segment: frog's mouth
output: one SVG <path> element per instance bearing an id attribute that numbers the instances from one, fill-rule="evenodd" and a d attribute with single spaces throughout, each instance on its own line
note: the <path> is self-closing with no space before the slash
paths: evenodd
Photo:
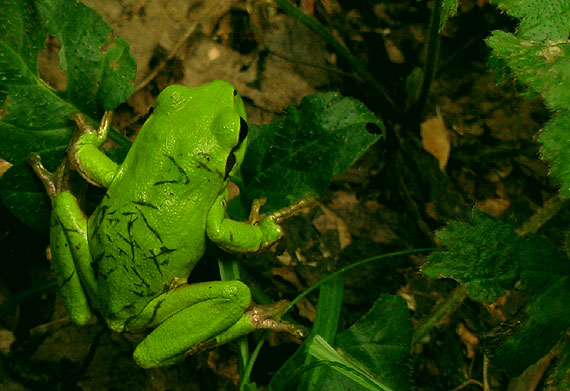
<path id="1" fill-rule="evenodd" d="M 244 141 L 246 140 L 248 132 L 248 127 L 247 123 L 244 119 L 240 117 L 240 127 L 238 139 L 237 143 L 231 150 L 226 161 L 224 176 L 224 181 L 226 181 L 231 175 L 239 166 L 243 158 L 244 152 L 241 147 L 245 145 Z M 238 155 L 242 156 L 238 164 L 237 152 L 242 152 Z"/>

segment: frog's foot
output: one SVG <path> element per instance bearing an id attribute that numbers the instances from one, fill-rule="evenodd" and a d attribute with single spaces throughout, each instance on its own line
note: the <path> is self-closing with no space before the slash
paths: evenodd
<path id="1" fill-rule="evenodd" d="M 104 154 L 100 149 L 106 140 L 109 131 L 112 118 L 112 111 L 105 111 L 97 131 L 86 121 L 85 116 L 81 113 L 74 113 L 69 117 L 76 124 L 74 132 L 67 149 L 67 160 L 71 169 L 78 172 L 85 180 L 93 185 L 101 187 L 108 187 L 114 178 L 118 168 L 117 164 Z"/>
<path id="2" fill-rule="evenodd" d="M 280 332 L 286 332 L 298 338 L 305 338 L 308 334 L 308 330 L 303 326 L 281 321 L 280 318 L 285 308 L 289 305 L 289 301 L 284 300 L 275 303 L 264 305 L 255 305 L 245 312 L 241 319 L 228 329 L 219 335 L 206 341 L 197 344 L 186 352 L 187 356 L 210 350 L 218 346 L 245 335 L 257 329 L 265 329 Z"/>
<path id="3" fill-rule="evenodd" d="M 260 209 L 266 202 L 266 198 L 256 199 L 253 201 L 249 216 L 248 223 L 254 225 L 265 219 L 269 219 L 277 223 L 294 215 L 304 209 L 314 206 L 317 202 L 316 197 L 312 194 L 308 193 L 296 202 L 290 205 L 270 213 L 264 216 L 260 216 Z"/>
<path id="4" fill-rule="evenodd" d="M 61 191 L 61 174 L 63 170 L 63 165 L 58 169 L 57 173 L 53 173 L 47 170 L 42 164 L 40 155 L 36 153 L 30 153 L 27 157 L 27 161 L 44 186 L 49 197 L 52 199 Z"/>
<path id="5" fill-rule="evenodd" d="M 307 334 L 307 329 L 302 326 L 280 320 L 282 314 L 289 304 L 289 301 L 285 300 L 274 303 L 265 305 L 256 305 L 246 312 L 245 315 L 250 317 L 251 322 L 255 327 L 257 329 L 267 329 L 279 332 L 286 332 L 298 338 L 304 338 Z"/>
<path id="6" fill-rule="evenodd" d="M 76 123 L 76 131 L 79 137 L 84 134 L 89 133 L 94 133 L 95 131 L 90 124 L 87 123 L 83 114 L 78 112 L 71 115 L 70 118 L 72 120 Z M 98 138 L 105 142 L 109 130 L 112 118 L 113 112 L 112 110 L 106 110 L 101 120 L 99 127 L 96 132 Z"/>
<path id="7" fill-rule="evenodd" d="M 281 209 L 274 211 L 267 215 L 267 217 L 272 219 L 278 223 L 285 219 L 289 218 L 292 216 L 305 209 L 310 208 L 317 204 L 317 198 L 312 194 L 308 193 L 300 199 L 294 203 Z"/>
<path id="8" fill-rule="evenodd" d="M 280 320 L 283 312 L 290 303 L 286 299 L 278 302 L 266 305 L 255 305 L 245 312 L 239 321 L 216 337 L 217 344 L 220 345 L 259 329 L 266 329 L 278 332 L 286 332 L 298 338 L 304 338 L 308 333 L 305 327 Z"/>

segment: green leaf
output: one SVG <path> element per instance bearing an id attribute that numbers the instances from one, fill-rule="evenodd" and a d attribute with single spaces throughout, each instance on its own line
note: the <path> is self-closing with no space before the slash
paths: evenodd
<path id="1" fill-rule="evenodd" d="M 441 10 L 441 14 L 439 28 L 439 32 L 442 32 L 449 18 L 457 13 L 458 4 L 458 0 L 442 0 Z"/>
<path id="2" fill-rule="evenodd" d="M 517 36 L 497 30 L 487 39 L 487 43 L 492 49 L 490 64 L 498 74 L 511 76 L 528 87 L 527 95 L 533 97 L 537 94 L 541 94 L 547 105 L 556 113 L 540 134 L 539 141 L 543 144 L 541 150 L 542 158 L 551 161 L 553 179 L 561 184 L 560 194 L 566 198 L 570 197 L 570 150 L 567 148 L 570 130 L 567 112 L 570 108 L 570 44 L 568 37 L 570 30 L 570 2 L 563 0 L 497 0 L 493 2 L 511 15 L 521 18 Z"/>
<path id="3" fill-rule="evenodd" d="M 343 279 L 340 275 L 321 285 L 319 292 L 319 297 L 317 305 L 317 312 L 311 333 L 320 335 L 327 343 L 334 345 L 340 320 L 340 314 L 342 309 L 343 293 L 344 289 Z M 322 366 L 314 369 L 302 376 L 298 391 L 307 390 L 320 390 L 327 376 L 328 371 L 326 367 Z M 305 365 L 309 365 L 315 362 L 314 357 L 308 355 L 305 361 Z"/>
<path id="4" fill-rule="evenodd" d="M 423 273 L 432 278 L 452 278 L 465 284 L 470 298 L 482 302 L 493 302 L 503 292 L 514 287 L 515 283 L 532 293 L 537 292 L 561 273 L 570 273 L 568 258 L 554 246 L 533 235 L 519 237 L 510 226 L 480 211 L 474 210 L 471 224 L 463 222 L 450 222 L 446 228 L 438 231 L 437 235 L 447 250 L 432 253 L 422 269 Z"/>
<path id="5" fill-rule="evenodd" d="M 411 365 L 409 353 L 411 348 L 412 326 L 407 305 L 401 297 L 393 295 L 381 295 L 374 304 L 371 310 L 352 326 L 337 337 L 336 347 L 362 366 L 385 386 L 393 390 L 403 391 L 411 389 Z M 330 383 L 334 383 L 334 378 L 331 378 Z"/>
<path id="6" fill-rule="evenodd" d="M 483 344 L 487 352 L 492 358 L 493 365 L 505 369 L 512 378 L 519 375 L 530 365 L 536 362 L 549 352 L 556 343 L 563 337 L 570 326 L 570 312 L 565 310 L 570 299 L 570 278 L 564 277 L 554 281 L 544 292 L 538 294 L 524 309 L 522 316 L 515 320 L 514 324 L 502 327 L 483 340 Z"/>
<path id="7" fill-rule="evenodd" d="M 409 353 L 411 344 L 412 326 L 406 304 L 401 297 L 390 295 L 381 295 L 374 304 L 371 310 L 347 330 L 339 334 L 334 348 L 318 334 L 312 334 L 287 362 L 283 365 L 271 381 L 269 389 L 274 391 L 294 389 L 294 384 L 301 375 L 316 368 L 324 370 L 323 381 L 319 383 L 319 390 L 341 391 L 362 390 L 405 391 L 411 388 L 411 370 Z M 306 361 L 306 356 L 311 356 L 311 359 Z M 307 361 L 312 363 L 306 366 Z"/>
<path id="8" fill-rule="evenodd" d="M 240 198 L 244 208 L 248 210 L 253 199 L 267 197 L 268 201 L 263 210 L 267 212 L 289 205 L 309 192 L 320 197 L 328 188 L 330 179 L 335 175 L 347 169 L 375 142 L 385 135 L 384 125 L 360 101 L 330 92 L 311 95 L 304 98 L 299 107 L 289 107 L 286 111 L 286 118 L 263 126 L 250 126 L 248 151 L 241 167 L 242 182 L 240 186 L 243 191 Z"/>
<path id="9" fill-rule="evenodd" d="M 560 357 L 552 374 L 547 382 L 549 386 L 547 389 L 549 391 L 570 391 L 570 342 L 566 341 L 561 350 Z"/>
<path id="10" fill-rule="evenodd" d="M 567 40 L 570 30 L 570 3 L 566 0 L 491 0 L 492 3 L 513 17 L 521 19 L 517 34 L 521 39 L 539 41 L 547 40 L 554 41 Z"/>
<path id="11" fill-rule="evenodd" d="M 47 204 L 47 199 L 32 171 L 25 166 L 25 158 L 31 152 L 38 152 L 42 157 L 45 165 L 53 171 L 62 160 L 73 126 L 68 117 L 73 113 L 82 111 L 95 126 L 104 109 L 111 109 L 127 99 L 133 90 L 136 67 L 134 60 L 130 55 L 128 45 L 123 39 L 113 36 L 111 27 L 94 11 L 77 1 L 61 0 L 5 0 L 0 8 L 0 97 L 4 106 L 0 109 L 0 157 L 14 164 L 0 181 L 0 195 L 5 205 L 24 222 L 36 228 L 44 226 L 48 217 L 24 212 L 29 208 L 36 210 L 34 206 Z M 59 53 L 61 69 L 66 72 L 67 86 L 66 91 L 56 91 L 41 79 L 38 67 L 38 57 L 48 35 L 56 38 L 61 45 Z M 115 132 L 110 137 L 124 147 L 129 145 L 128 141 Z"/>
<path id="12" fill-rule="evenodd" d="M 479 211 L 473 211 L 472 224 L 461 222 L 450 222 L 448 227 L 438 232 L 438 236 L 446 250 L 430 254 L 426 264 L 422 269 L 425 274 L 434 278 L 449 277 L 466 284 L 467 290 L 471 299 L 483 302 L 493 301 L 506 290 L 519 289 L 526 296 L 532 298 L 522 311 L 518 319 L 494 332 L 485 339 L 486 349 L 493 359 L 493 363 L 507 370 L 511 376 L 517 376 L 529 365 L 537 361 L 554 346 L 570 326 L 570 313 L 564 310 L 570 300 L 570 262 L 568 257 L 551 244 L 534 235 L 518 236 L 510 226 Z"/>

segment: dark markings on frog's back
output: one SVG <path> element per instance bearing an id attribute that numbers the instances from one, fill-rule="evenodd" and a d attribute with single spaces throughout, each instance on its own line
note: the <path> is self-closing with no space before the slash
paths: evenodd
<path id="1" fill-rule="evenodd" d="M 133 303 L 129 304 L 128 304 L 122 307 L 118 312 L 118 313 L 129 310 L 133 309 L 135 306 L 135 304 Z"/>
<path id="2" fill-rule="evenodd" d="M 59 289 L 60 289 L 65 286 L 68 282 L 70 282 L 74 275 L 75 275 L 75 271 L 72 271 L 70 275 L 66 278 L 65 279 L 61 284 L 60 286 L 59 284 Z"/>
<path id="3" fill-rule="evenodd" d="M 62 225 L 62 227 L 61 225 L 63 231 L 66 232 L 80 233 L 81 232 L 76 229 L 68 228 Z"/>
<path id="4" fill-rule="evenodd" d="M 133 241 L 128 239 L 121 234 L 122 233 L 117 233 L 120 238 L 126 243 L 129 245 L 131 250 L 131 254 L 134 261 L 134 245 Z"/>
<path id="5" fill-rule="evenodd" d="M 129 234 L 129 238 L 132 239 L 132 234 L 131 230 L 135 221 L 139 218 L 138 217 L 134 212 L 132 213 L 127 214 L 132 217 L 127 221 L 127 233 Z"/>
<path id="6" fill-rule="evenodd" d="M 158 240 L 163 246 L 164 244 L 164 243 L 159 233 L 156 229 L 151 226 L 143 212 L 138 208 L 136 208 L 139 212 L 144 222 L 147 227 Z"/>
<path id="7" fill-rule="evenodd" d="M 138 271 L 136 267 L 131 267 L 131 270 L 139 279 L 145 286 L 148 289 L 150 289 L 150 284 L 143 279 L 143 278 Z"/>
<path id="8" fill-rule="evenodd" d="M 167 158 L 173 163 L 180 173 L 184 176 L 185 180 L 186 181 L 182 184 L 189 184 L 190 182 L 190 180 L 188 176 L 182 167 L 176 162 L 175 158 L 169 155 L 167 155 Z"/>
<path id="9" fill-rule="evenodd" d="M 119 267 L 113 267 L 115 268 L 111 268 L 107 273 L 101 273 L 101 277 L 105 280 L 107 280 L 109 276 L 110 275 L 115 272 L 118 268 Z"/>
<path id="10" fill-rule="evenodd" d="M 152 316 L 150 318 L 147 322 L 143 329 L 149 327 L 150 323 L 151 325 L 152 323 L 156 317 L 158 311 L 165 299 L 161 299 L 156 303 L 154 307 Z"/>
<path id="11" fill-rule="evenodd" d="M 150 250 L 151 255 L 150 257 L 146 257 L 145 260 L 152 259 L 152 260 L 154 264 L 161 276 L 163 275 L 163 274 L 160 268 L 160 265 L 157 258 L 157 254 L 155 254 L 153 249 Z"/>
<path id="12" fill-rule="evenodd" d="M 160 252 L 157 255 L 156 253 L 157 258 L 159 256 L 170 254 L 178 249 L 170 249 L 164 246 L 162 248 L 161 246 Z M 163 265 L 168 264 L 168 257 L 167 260 L 160 265 Z"/>
<path id="13" fill-rule="evenodd" d="M 133 240 L 132 229 L 133 225 L 136 220 L 138 220 L 138 216 L 137 216 L 133 213 L 131 213 L 131 217 L 127 223 L 127 231 L 129 239 L 128 240 L 129 245 L 130 243 L 132 261 L 135 262 L 135 253 L 134 248 L 135 246 L 140 249 L 134 238 Z"/>
<path id="14" fill-rule="evenodd" d="M 223 174 L 217 171 L 213 170 L 207 165 L 202 162 L 198 162 L 196 168 L 201 169 L 202 169 L 209 172 L 218 174 L 218 176 L 223 177 Z"/>
<path id="15" fill-rule="evenodd" d="M 104 255 L 106 254 L 102 253 L 101 254 L 96 257 L 98 258 L 92 258 L 92 262 L 90 263 L 91 269 L 92 269 L 94 274 L 94 277 L 97 281 L 99 278 L 99 264 L 101 260 L 106 256 Z"/>
<path id="16" fill-rule="evenodd" d="M 159 181 L 154 183 L 153 186 L 155 186 L 167 184 L 172 184 L 181 183 L 180 181 L 174 180 L 167 180 L 163 181 Z"/>
<path id="17" fill-rule="evenodd" d="M 140 297 L 144 297 L 144 294 L 141 292 L 139 292 L 135 290 L 130 290 L 133 294 Z"/>
<path id="18" fill-rule="evenodd" d="M 153 184 L 153 186 L 161 185 L 166 184 L 181 184 L 186 185 L 190 183 L 190 180 L 187 174 L 184 170 L 177 162 L 175 158 L 169 155 L 165 155 L 173 164 L 182 175 L 183 177 L 182 179 L 168 180 L 158 181 Z"/>
<path id="19" fill-rule="evenodd" d="M 143 206 L 152 208 L 153 209 L 158 210 L 158 207 L 150 203 L 143 201 L 131 201 L 136 205 Z"/>
<path id="20" fill-rule="evenodd" d="M 97 210 L 98 218 L 98 225 L 101 225 L 105 217 L 106 213 L 109 208 L 109 206 L 105 205 L 101 205 L 99 209 Z"/>

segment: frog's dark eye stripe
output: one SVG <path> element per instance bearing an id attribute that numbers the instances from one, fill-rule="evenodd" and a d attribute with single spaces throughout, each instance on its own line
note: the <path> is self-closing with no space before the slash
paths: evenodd
<path id="1" fill-rule="evenodd" d="M 235 165 L 236 163 L 236 158 L 234 153 L 232 149 L 226 161 L 224 177 L 224 180 L 227 179 L 231 171 Z"/>
<path id="2" fill-rule="evenodd" d="M 244 119 L 240 117 L 240 127 L 239 131 L 238 142 L 232 149 L 227 159 L 225 168 L 224 181 L 228 177 L 231 171 L 236 163 L 235 151 L 240 148 L 240 146 L 247 136 L 248 132 L 248 127 L 247 123 Z"/>
<path id="3" fill-rule="evenodd" d="M 246 121 L 242 118 L 240 116 L 240 128 L 239 133 L 238 146 L 244 141 L 247 136 L 248 132 L 248 125 Z"/>

